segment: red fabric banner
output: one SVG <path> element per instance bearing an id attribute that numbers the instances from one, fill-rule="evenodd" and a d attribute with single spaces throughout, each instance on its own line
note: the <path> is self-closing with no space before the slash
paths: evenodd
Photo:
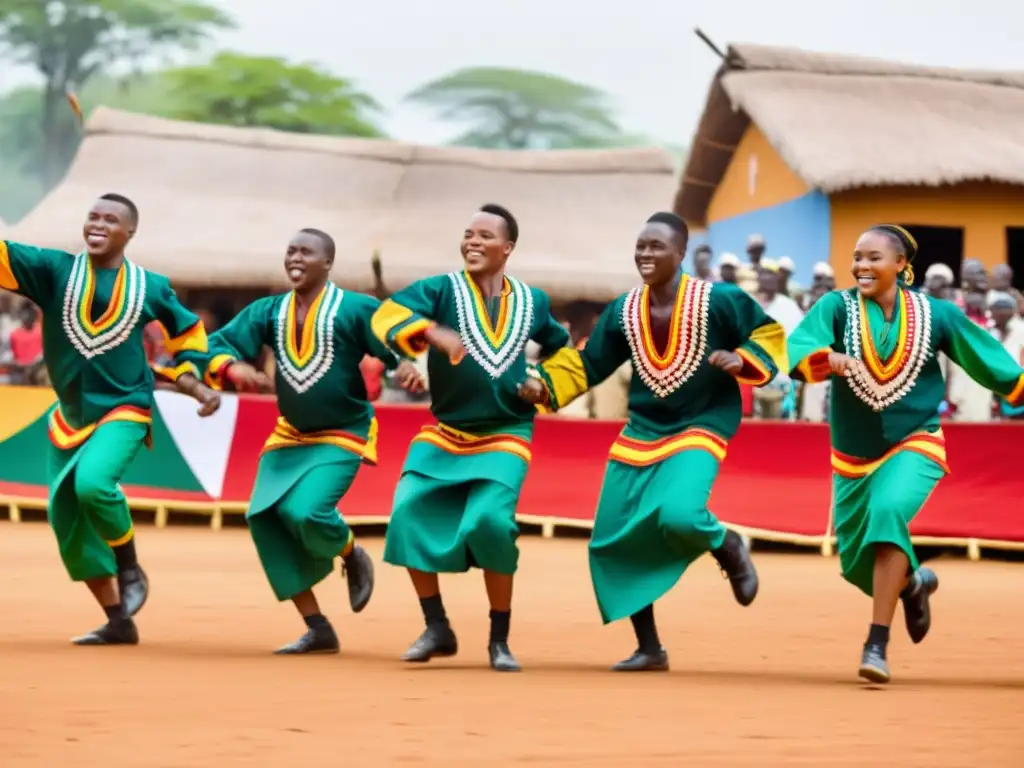
<path id="1" fill-rule="evenodd" d="M 824 425 L 746 420 L 730 445 L 711 498 L 711 510 L 724 521 L 782 539 L 820 539 L 829 534 L 831 497 L 828 428 Z M 1024 436 L 1024 426 L 1016 424 L 948 424 L 944 424 L 951 472 L 911 526 L 915 536 L 940 539 L 1024 542 L 1024 518 L 1018 503 L 1024 496 L 1024 478 L 1015 472 L 1015 451 Z M 523 516 L 587 525 L 592 519 L 603 478 L 608 449 L 621 428 L 621 423 L 540 417 L 536 427 L 532 461 L 518 509 Z M 379 465 L 363 467 L 341 507 L 348 518 L 387 519 L 408 445 L 420 428 L 433 420 L 425 406 L 378 405 Z M 260 451 L 278 416 L 273 397 L 242 395 L 220 502 L 231 508 L 246 505 L 255 476 Z M 175 503 L 209 501 L 205 494 L 177 492 L 156 487 L 126 487 L 130 499 L 174 507 Z M 46 500 L 46 488 L 14 483 L 0 483 L 0 497 Z"/>

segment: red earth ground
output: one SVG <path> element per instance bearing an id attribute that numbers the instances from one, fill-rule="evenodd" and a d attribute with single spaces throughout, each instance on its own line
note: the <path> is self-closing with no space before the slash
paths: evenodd
<path id="1" fill-rule="evenodd" d="M 511 644 L 526 670 L 520 675 L 496 674 L 486 667 L 487 610 L 482 582 L 476 573 L 442 579 L 446 603 L 462 645 L 459 657 L 411 669 L 396 659 L 421 629 L 417 603 L 402 571 L 380 563 L 381 540 L 365 540 L 377 563 L 377 592 L 364 614 L 351 616 L 340 578 L 331 578 L 319 592 L 341 635 L 344 650 L 337 657 L 277 658 L 268 651 L 300 634 L 303 627 L 290 608 L 273 601 L 244 529 L 139 528 L 139 550 L 152 582 L 151 600 L 138 618 L 144 644 L 136 648 L 75 648 L 67 639 L 103 621 L 83 586 L 68 583 L 46 525 L 0 523 L 0 767 L 165 768 L 327 765 L 372 766 L 630 766 L 1024 766 L 1024 572 L 1018 564 L 937 560 L 942 586 L 934 601 L 934 632 L 920 647 L 911 645 L 898 618 L 890 658 L 895 680 L 885 689 L 858 684 L 855 672 L 869 617 L 869 602 L 838 578 L 836 559 L 810 555 L 759 555 L 762 593 L 750 609 L 737 606 L 710 558 L 702 559 L 657 609 L 673 669 L 669 674 L 615 675 L 605 667 L 633 649 L 629 623 L 601 627 L 590 590 L 584 540 L 524 538 Z"/>

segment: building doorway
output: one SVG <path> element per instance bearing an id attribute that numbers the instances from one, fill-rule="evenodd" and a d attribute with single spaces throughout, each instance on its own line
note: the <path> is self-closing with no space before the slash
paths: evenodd
<path id="1" fill-rule="evenodd" d="M 964 229 L 957 227 L 942 227 L 901 224 L 918 242 L 918 254 L 913 265 L 915 276 L 915 285 L 923 285 L 924 276 L 929 266 L 938 263 L 946 264 L 952 269 L 954 276 L 954 285 L 959 285 L 961 268 L 964 255 Z"/>
<path id="2" fill-rule="evenodd" d="M 1024 291 L 1024 227 L 1006 227 L 1006 262 L 1013 271 L 1013 287 Z"/>

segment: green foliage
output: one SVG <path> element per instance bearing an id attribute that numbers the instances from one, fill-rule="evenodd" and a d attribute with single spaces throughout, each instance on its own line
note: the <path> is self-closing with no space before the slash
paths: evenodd
<path id="1" fill-rule="evenodd" d="M 66 91 L 80 89 L 94 77 L 122 65 L 134 66 L 163 52 L 190 48 L 202 41 L 215 29 L 232 26 L 230 19 L 212 6 L 193 0 L 4 0 L 0 5 L 0 52 L 9 60 L 34 66 L 45 80 L 42 96 L 43 104 L 39 128 L 45 140 L 45 150 L 40 171 L 47 186 L 56 182 L 63 173 L 76 141 L 73 123 L 69 125 L 60 115 L 67 110 L 64 100 Z"/>
<path id="2" fill-rule="evenodd" d="M 441 119 L 467 123 L 471 126 L 452 142 L 466 146 L 503 149 L 543 149 L 559 147 L 580 147 L 609 146 L 622 139 L 622 130 L 613 118 L 606 94 L 598 89 L 545 73 L 499 68 L 471 68 L 461 70 L 421 86 L 406 97 L 410 101 L 436 108 Z"/>
<path id="3" fill-rule="evenodd" d="M 14 90 L 0 97 L 0 171 L 5 182 L 0 186 L 0 217 L 9 222 L 16 221 L 28 211 L 48 189 L 41 172 L 48 152 L 44 135 L 40 130 L 44 105 L 42 88 L 27 87 Z M 102 75 L 95 76 L 79 93 L 83 111 L 87 116 L 97 106 L 102 105 L 136 112 L 160 115 L 174 109 L 175 104 L 167 86 L 159 75 L 147 74 L 118 79 Z M 60 131 L 69 139 L 59 147 L 55 162 L 63 173 L 77 151 L 81 136 L 71 109 L 62 109 L 54 117 Z"/>
<path id="4" fill-rule="evenodd" d="M 219 53 L 208 65 L 183 67 L 166 71 L 163 75 L 177 104 L 168 114 L 185 120 L 246 127 L 259 126 L 294 132 L 369 137 L 379 137 L 383 135 L 370 115 L 380 112 L 380 105 L 370 96 L 357 90 L 351 81 L 337 77 L 313 65 L 292 64 L 280 58 L 247 56 L 235 53 Z"/>

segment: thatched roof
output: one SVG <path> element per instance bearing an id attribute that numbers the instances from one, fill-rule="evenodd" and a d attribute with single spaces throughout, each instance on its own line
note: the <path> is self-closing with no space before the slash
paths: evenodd
<path id="1" fill-rule="evenodd" d="M 1024 72 L 981 72 L 925 67 L 861 58 L 751 45 L 729 47 L 727 57 L 711 84 L 704 112 L 692 144 L 675 205 L 676 212 L 695 224 L 704 224 L 708 204 L 729 163 L 735 147 L 752 119 L 784 161 L 812 187 L 829 193 L 859 187 L 899 185 L 939 185 L 985 180 L 1024 185 Z"/>
<path id="2" fill-rule="evenodd" d="M 15 228 L 14 237 L 47 246 L 78 249 L 84 211 L 97 195 L 113 190 L 130 196 L 141 208 L 141 228 L 129 252 L 132 258 L 184 285 L 283 286 L 283 253 L 288 240 L 299 227 L 318 227 L 335 236 L 339 252 L 333 278 L 346 287 L 367 291 L 372 285 L 371 254 L 379 248 L 388 287 L 398 288 L 419 277 L 450 270 L 460 265 L 459 242 L 468 217 L 485 201 L 508 205 L 520 221 L 521 239 L 509 272 L 562 298 L 607 299 L 637 282 L 631 254 L 635 233 L 649 213 L 670 207 L 676 184 L 673 157 L 662 149 L 536 152 L 505 152 L 418 146 L 396 142 L 289 134 L 272 131 L 183 123 L 100 108 L 91 117 L 82 146 L 64 181 Z"/>

